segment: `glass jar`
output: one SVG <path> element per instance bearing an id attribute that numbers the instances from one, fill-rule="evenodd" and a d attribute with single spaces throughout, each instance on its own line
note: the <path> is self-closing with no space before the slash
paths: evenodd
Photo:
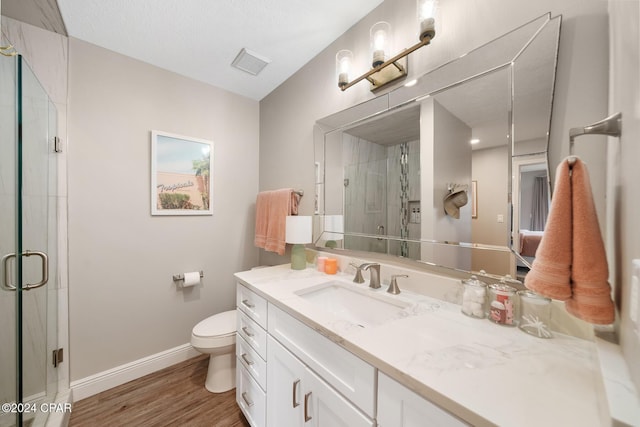
<path id="1" fill-rule="evenodd" d="M 489 285 L 489 312 L 488 319 L 495 323 L 508 326 L 515 326 L 517 318 L 516 315 L 517 292 L 516 288 L 510 286 L 503 283 Z"/>
<path id="2" fill-rule="evenodd" d="M 520 299 L 520 306 L 519 329 L 527 333 L 540 338 L 551 338 L 552 334 L 549 326 L 551 317 L 551 299 L 539 295 L 529 290 L 522 290 L 517 292 Z"/>
<path id="3" fill-rule="evenodd" d="M 463 280 L 462 282 L 464 286 L 461 312 L 466 315 L 475 318 L 484 318 L 486 315 L 486 299 L 487 289 L 486 291 L 487 284 L 481 281 L 473 274 L 468 280 Z"/>

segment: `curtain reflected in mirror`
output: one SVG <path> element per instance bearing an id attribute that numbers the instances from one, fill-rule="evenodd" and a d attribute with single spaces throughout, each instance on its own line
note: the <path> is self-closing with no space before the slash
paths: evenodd
<path id="1" fill-rule="evenodd" d="M 531 231 L 544 231 L 545 226 L 549 210 L 549 197 L 546 171 L 543 175 L 534 177 L 534 182 L 532 194 Z"/>

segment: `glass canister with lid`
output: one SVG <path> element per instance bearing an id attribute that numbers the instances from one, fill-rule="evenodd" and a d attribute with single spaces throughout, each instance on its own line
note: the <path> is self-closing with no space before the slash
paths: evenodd
<path id="1" fill-rule="evenodd" d="M 551 299 L 539 295 L 529 290 L 519 290 L 518 294 L 520 301 L 520 313 L 519 328 L 526 333 L 542 338 L 551 338 L 552 334 L 550 329 L 551 309 Z"/>
<path id="2" fill-rule="evenodd" d="M 515 326 L 517 317 L 516 315 L 517 305 L 517 289 L 502 282 L 501 283 L 489 285 L 488 287 L 489 301 L 489 320 L 495 323 L 507 326 Z"/>
<path id="3" fill-rule="evenodd" d="M 487 283 L 480 281 L 474 274 L 467 280 L 463 280 L 462 282 L 464 286 L 461 312 L 466 315 L 475 318 L 486 318 Z"/>

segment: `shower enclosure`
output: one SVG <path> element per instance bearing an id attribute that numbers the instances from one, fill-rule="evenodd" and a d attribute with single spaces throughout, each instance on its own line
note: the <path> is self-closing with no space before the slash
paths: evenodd
<path id="1" fill-rule="evenodd" d="M 353 233 L 344 236 L 344 248 L 348 249 L 390 254 L 403 257 L 420 258 L 420 222 L 419 218 L 420 200 L 420 139 L 399 143 L 394 141 L 374 142 L 346 133 L 342 135 L 344 171 L 344 227 Z M 357 234 L 386 236 L 384 239 L 361 236 Z"/>
<path id="2" fill-rule="evenodd" d="M 21 55 L 0 57 L 0 199 L 0 359 L 0 401 L 3 405 L 0 414 L 0 426 L 43 426 L 53 410 L 48 404 L 55 401 L 58 385 L 57 367 L 63 353 L 58 349 L 58 300 L 57 289 L 59 285 L 58 262 L 58 164 L 56 151 L 57 111 L 47 94 Z"/>

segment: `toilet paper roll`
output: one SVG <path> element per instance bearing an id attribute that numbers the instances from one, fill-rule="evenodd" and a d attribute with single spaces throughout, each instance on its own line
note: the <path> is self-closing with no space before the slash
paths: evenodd
<path id="1" fill-rule="evenodd" d="M 196 285 L 200 283 L 200 274 L 197 270 L 196 272 L 188 272 L 184 273 L 184 280 L 182 284 L 183 287 L 190 287 Z"/>

